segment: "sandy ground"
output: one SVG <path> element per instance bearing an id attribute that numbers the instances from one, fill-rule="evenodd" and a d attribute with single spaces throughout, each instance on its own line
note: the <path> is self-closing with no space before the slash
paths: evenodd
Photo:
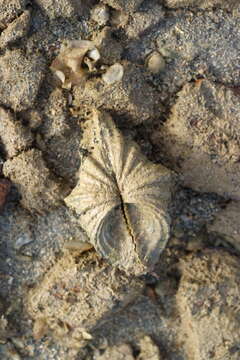
<path id="1" fill-rule="evenodd" d="M 240 102 L 240 6 L 238 0 L 105 0 L 99 1 L 55 0 L 0 0 L 0 291 L 0 358 L 4 360 L 80 360 L 84 359 L 191 360 L 238 360 L 240 356 L 240 267 L 239 263 L 240 237 L 239 213 L 240 207 Z M 140 276 L 112 266 L 93 249 L 80 254 L 78 246 L 86 240 L 86 235 L 80 226 L 78 215 L 66 206 L 64 200 L 76 185 L 84 147 L 83 132 L 86 120 L 95 108 L 109 113 L 125 138 L 136 142 L 145 156 L 152 162 L 163 165 L 173 172 L 176 184 L 169 207 L 171 222 L 170 238 L 153 271 Z M 81 39 L 91 40 L 99 51 L 100 58 L 93 68 L 84 66 L 84 79 L 64 88 L 49 67 L 61 51 L 62 45 L 68 41 Z M 105 82 L 103 74 L 115 63 L 123 65 L 123 76 L 113 83 Z M 159 61 L 151 64 L 149 60 L 154 53 Z"/>

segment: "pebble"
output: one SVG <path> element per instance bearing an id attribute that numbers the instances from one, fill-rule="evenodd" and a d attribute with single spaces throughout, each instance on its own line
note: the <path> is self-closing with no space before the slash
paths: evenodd
<path id="1" fill-rule="evenodd" d="M 119 10 L 114 9 L 112 12 L 111 20 L 111 25 L 113 26 L 120 27 L 124 27 L 128 22 L 129 18 L 129 14 Z"/>
<path id="2" fill-rule="evenodd" d="M 156 74 L 163 70 L 165 66 L 165 61 L 161 54 L 155 51 L 148 56 L 146 60 L 146 64 L 148 68 L 148 70 L 154 74 Z"/>
<path id="3" fill-rule="evenodd" d="M 95 6 L 92 11 L 91 18 L 100 25 L 104 25 L 108 22 L 109 18 L 109 10 L 108 6 L 107 6 L 103 4 L 99 4 Z"/>
<path id="4" fill-rule="evenodd" d="M 121 80 L 123 76 L 124 72 L 123 67 L 121 64 L 117 63 L 108 68 L 105 74 L 102 75 L 102 79 L 103 79 L 105 83 L 110 84 L 112 84 Z"/>
<path id="5" fill-rule="evenodd" d="M 32 242 L 32 238 L 30 238 L 28 234 L 23 234 L 23 235 L 19 237 L 16 241 L 15 246 L 14 246 L 16 250 L 19 250 L 24 246 Z"/>

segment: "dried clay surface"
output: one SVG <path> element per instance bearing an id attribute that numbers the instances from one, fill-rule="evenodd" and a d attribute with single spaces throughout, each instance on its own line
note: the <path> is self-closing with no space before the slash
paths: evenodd
<path id="1" fill-rule="evenodd" d="M 60 0 L 56 1 L 52 0 L 36 0 L 36 2 L 40 9 L 51 19 L 53 19 L 57 17 L 71 17 L 78 16 L 82 15 L 83 11 L 83 3 L 85 3 L 81 0 Z"/>
<path id="2" fill-rule="evenodd" d="M 236 0 L 33 0 L 0 0 L 0 360 L 7 360 L 221 360 L 239 360 L 239 309 L 240 257 L 239 232 L 240 190 L 239 147 L 240 138 L 239 117 L 240 75 L 239 71 L 240 3 Z"/>
<path id="3" fill-rule="evenodd" d="M 44 64 L 44 60 L 41 56 L 33 55 L 28 58 L 23 54 L 21 50 L 15 50 L 11 51 L 7 51 L 5 55 L 0 58 L 0 89 L 1 103 L 6 106 L 18 111 L 25 110 L 32 105 L 36 97 L 42 80 L 43 80 Z"/>
<path id="4" fill-rule="evenodd" d="M 27 35 L 27 33 L 30 27 L 30 18 L 31 20 L 30 12 L 27 10 L 24 12 L 18 17 L 4 30 L 3 31 L 1 35 L 0 42 L 0 48 L 4 48 L 5 46 L 17 41 Z"/>
<path id="5" fill-rule="evenodd" d="M 239 220 L 240 206 L 240 202 L 232 201 L 223 209 L 217 215 L 214 221 L 208 225 L 208 230 L 210 233 L 214 233 L 221 236 L 223 239 L 229 243 L 239 251 L 240 251 L 240 227 Z"/>
<path id="6" fill-rule="evenodd" d="M 214 84 L 206 80 L 200 80 L 192 84 L 188 84 L 178 93 L 178 97 L 176 103 L 172 109 L 172 113 L 161 132 L 162 140 L 163 144 L 166 148 L 169 155 L 171 155 L 175 164 L 175 168 L 183 174 L 185 185 L 197 190 L 207 192 L 215 192 L 224 197 L 240 200 L 240 169 L 239 154 L 240 136 L 239 117 L 240 111 L 238 94 L 232 88 Z M 158 137 L 154 141 L 158 141 Z"/>
<path id="7" fill-rule="evenodd" d="M 10 0 L 6 2 L 5 0 L 1 0 L 0 2 L 0 6 L 1 10 L 0 19 L 1 27 L 4 27 L 18 16 L 19 16 L 24 9 L 26 5 L 26 0 Z"/>
<path id="8" fill-rule="evenodd" d="M 14 115 L 10 112 L 5 110 L 4 108 L 0 108 L 0 120 L 1 118 L 0 127 L 0 132 L 1 144 L 2 150 L 8 158 L 12 158 L 21 152 L 27 149 L 32 145 L 33 137 L 31 133 L 28 128 L 23 126 L 21 122 L 14 119 Z"/>
<path id="9" fill-rule="evenodd" d="M 24 207 L 32 211 L 36 210 L 37 211 L 43 212 L 52 206 L 57 205 L 60 195 L 59 184 L 56 178 L 56 181 L 53 174 L 51 177 L 49 170 L 45 164 L 40 151 L 32 149 L 23 153 L 4 163 L 3 172 L 5 176 L 10 178 L 16 185 L 19 189 L 22 195 L 21 201 Z"/>
<path id="10" fill-rule="evenodd" d="M 133 279 L 129 285 L 129 277 L 110 266 L 102 263 L 95 255 L 90 253 L 88 256 L 81 256 L 65 255 L 45 276 L 39 287 L 30 291 L 27 305 L 29 313 L 35 320 L 35 324 L 33 329 L 35 337 L 40 338 L 45 335 L 45 331 L 53 331 L 55 336 L 62 338 L 68 347 L 79 348 L 83 347 L 83 342 L 92 338 L 90 334 L 92 329 L 98 322 L 107 321 L 107 314 L 109 309 L 113 307 L 120 301 L 126 304 L 134 299 L 135 295 L 140 293 L 143 283 Z"/>
<path id="11" fill-rule="evenodd" d="M 239 350 L 237 350 L 237 346 L 239 335 L 238 300 L 240 295 L 239 290 L 240 272 L 238 258 L 231 256 L 226 253 L 220 253 L 208 252 L 204 254 L 194 255 L 184 259 L 180 264 L 182 275 L 178 292 L 176 296 L 179 311 L 181 319 L 181 326 L 184 331 L 180 335 L 180 341 L 184 341 L 184 346 L 191 359 L 207 359 L 212 357 L 216 359 L 237 359 L 239 356 Z"/>
<path id="12" fill-rule="evenodd" d="M 222 0 L 166 0 L 166 6 L 167 6 L 175 8 L 192 6 L 193 7 L 197 7 L 205 9 L 206 8 L 216 7 L 220 7 L 226 9 L 232 9 L 232 8 L 237 6 L 239 1 L 235 0 L 228 0 L 230 1 Z"/>
<path id="13" fill-rule="evenodd" d="M 116 112 L 122 118 L 126 117 L 126 109 L 128 109 L 128 114 L 132 119 L 132 124 L 137 125 L 145 121 L 146 122 L 151 120 L 158 111 L 161 111 L 161 105 L 159 95 L 155 89 L 146 82 L 146 71 L 137 65 L 126 62 L 124 65 L 124 73 L 122 79 L 118 82 L 109 85 L 100 79 L 95 79 L 88 81 L 83 89 L 75 87 L 74 92 L 74 105 L 78 111 L 79 115 L 83 115 L 91 109 L 95 107 Z"/>

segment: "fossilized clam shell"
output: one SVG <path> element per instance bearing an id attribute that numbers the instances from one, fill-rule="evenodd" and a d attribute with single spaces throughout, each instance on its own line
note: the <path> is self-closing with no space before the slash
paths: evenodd
<path id="1" fill-rule="evenodd" d="M 73 85 L 78 85 L 84 82 L 86 75 L 86 70 L 84 70 L 82 66 L 85 62 L 90 72 L 94 67 L 95 62 L 99 60 L 100 54 L 98 50 L 92 41 L 84 40 L 72 40 L 63 46 L 58 56 L 54 60 L 51 65 L 51 69 L 62 82 L 62 87 L 69 89 Z"/>
<path id="2" fill-rule="evenodd" d="M 84 134 L 84 145 L 90 153 L 83 159 L 79 175 L 79 181 L 71 193 L 64 201 L 79 214 L 81 226 L 86 230 L 91 242 L 99 253 L 111 263 L 129 270 L 141 272 L 152 267 L 157 261 L 161 252 L 165 247 L 169 234 L 169 217 L 166 211 L 171 197 L 172 179 L 171 172 L 163 166 L 150 162 L 140 151 L 136 143 L 124 138 L 108 114 L 95 112 L 92 119 L 88 121 L 87 127 Z"/>

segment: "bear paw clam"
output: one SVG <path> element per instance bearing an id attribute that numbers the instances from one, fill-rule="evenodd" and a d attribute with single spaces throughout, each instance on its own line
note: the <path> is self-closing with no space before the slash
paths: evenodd
<path id="1" fill-rule="evenodd" d="M 164 248 L 169 236 L 169 218 L 167 210 L 171 197 L 171 192 L 173 185 L 172 172 L 161 165 L 150 162 L 141 152 L 136 143 L 124 138 L 115 125 L 110 115 L 95 111 L 92 119 L 87 122 L 83 138 L 83 145 L 88 151 L 83 157 L 77 185 L 65 200 L 66 204 L 79 214 L 80 224 L 87 233 L 89 240 L 98 252 L 112 264 L 134 273 L 140 273 L 150 270 L 157 261 L 161 252 Z"/>

